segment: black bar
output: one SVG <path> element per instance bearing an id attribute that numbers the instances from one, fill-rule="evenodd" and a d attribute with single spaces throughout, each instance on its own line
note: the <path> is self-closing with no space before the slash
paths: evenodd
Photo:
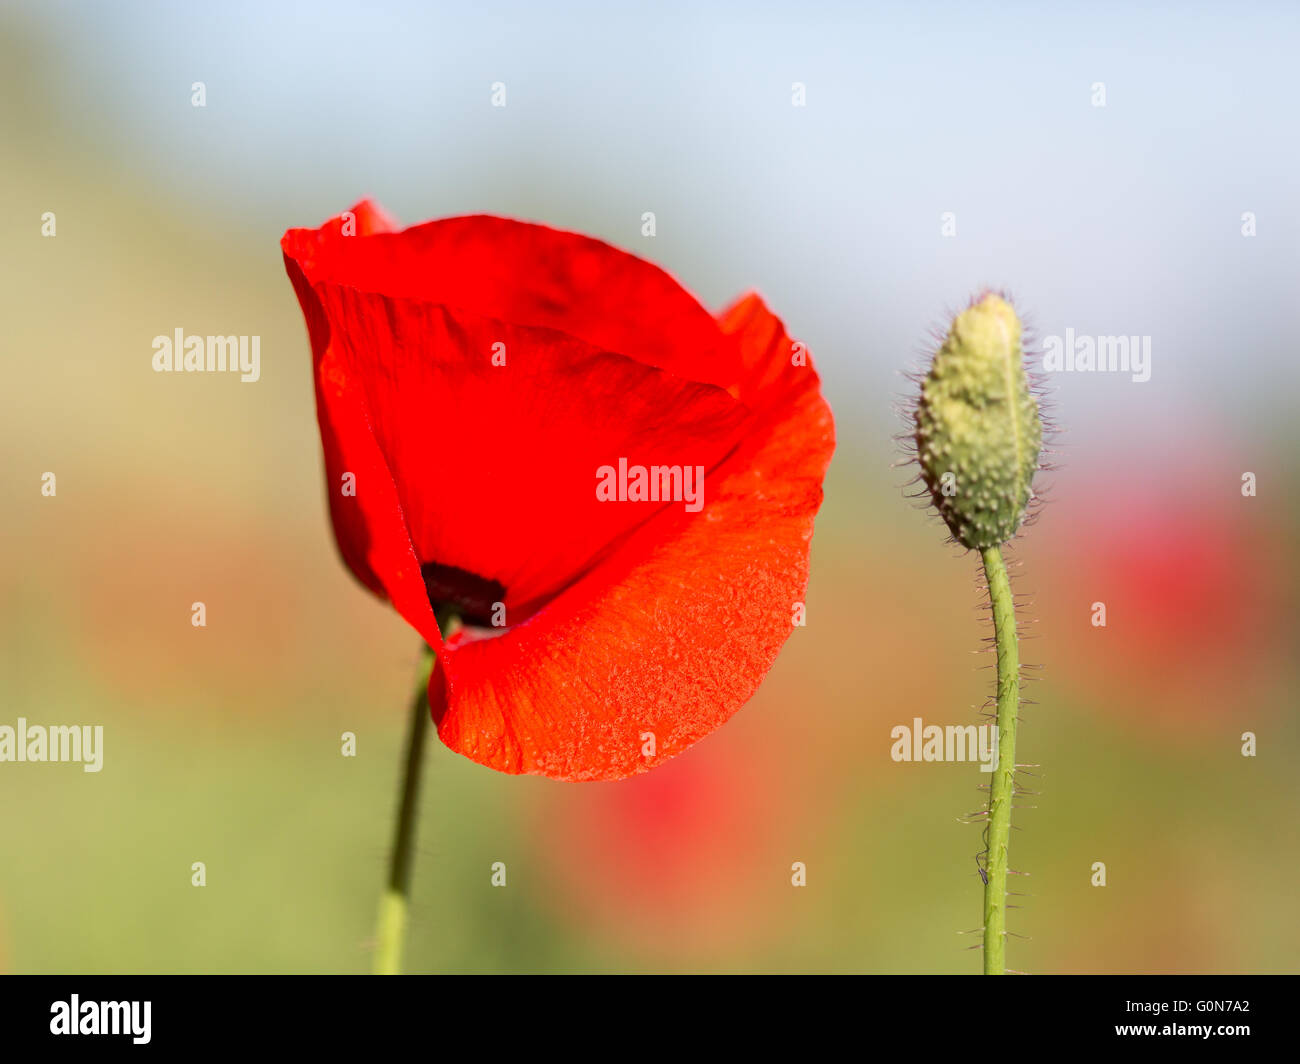
<path id="1" fill-rule="evenodd" d="M 1296 976 L 1005 977 L 777 976 L 430 976 L 383 978 L 356 976 L 11 976 L 0 979 L 0 1044 L 11 1061 L 11 1050 L 77 1049 L 95 1053 L 110 1047 L 144 1053 L 291 1048 L 382 1057 L 411 1054 L 519 1060 L 544 1056 L 620 1057 L 626 1048 L 692 1058 L 713 1047 L 730 1055 L 757 1041 L 768 1051 L 787 1044 L 818 1060 L 826 1050 L 866 1057 L 877 1053 L 926 1059 L 938 1049 L 977 1059 L 1042 1059 L 1054 1049 L 1111 1048 L 1129 1042 L 1136 1052 L 1188 1051 L 1199 1045 L 1235 1061 L 1265 1049 L 1295 1051 L 1295 1000 L 1300 981 Z M 81 1030 L 115 1018 L 128 1033 L 51 1033 L 69 1017 L 75 994 Z M 148 1001 L 148 1042 L 135 1042 L 143 1022 Z M 100 1003 L 137 1003 L 134 1014 Z M 1208 1026 L 1211 1034 L 1178 1032 Z"/>

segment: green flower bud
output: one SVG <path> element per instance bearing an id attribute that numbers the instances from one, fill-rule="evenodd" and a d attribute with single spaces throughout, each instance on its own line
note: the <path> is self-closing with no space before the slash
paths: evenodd
<path id="1" fill-rule="evenodd" d="M 1009 302 L 990 292 L 957 315 L 923 382 L 915 414 L 917 452 L 923 480 L 955 540 L 967 548 L 982 550 L 1000 545 L 1016 535 L 1033 494 L 1032 483 L 1042 446 L 1043 428 L 1037 399 L 1030 390 L 1022 358 L 1020 322 Z"/>

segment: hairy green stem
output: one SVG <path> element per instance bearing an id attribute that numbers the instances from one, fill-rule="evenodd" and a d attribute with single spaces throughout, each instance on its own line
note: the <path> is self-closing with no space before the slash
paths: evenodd
<path id="1" fill-rule="evenodd" d="M 430 720 L 427 691 L 436 658 L 432 649 L 426 645 L 422 651 L 412 703 L 403 774 L 399 794 L 399 805 L 386 889 L 380 902 L 373 967 L 374 974 L 400 974 L 402 952 L 414 858 L 420 782 Z M 438 622 L 445 639 L 460 625 L 456 615 L 439 613 Z"/>
<path id="2" fill-rule="evenodd" d="M 1005 974 L 1006 908 L 1009 840 L 1014 782 L 1019 696 L 1019 661 L 1016 617 L 1010 583 L 1000 547 L 994 546 L 981 551 L 989 591 L 996 637 L 998 759 L 991 780 L 988 819 L 988 843 L 984 908 L 984 974 Z"/>

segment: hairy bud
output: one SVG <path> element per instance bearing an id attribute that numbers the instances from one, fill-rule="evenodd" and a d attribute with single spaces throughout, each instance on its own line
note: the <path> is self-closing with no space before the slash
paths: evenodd
<path id="1" fill-rule="evenodd" d="M 915 413 L 917 451 L 923 478 L 935 505 L 957 542 L 968 548 L 982 550 L 1000 545 L 1016 535 L 1033 494 L 1032 483 L 1042 446 L 1043 429 L 1038 402 L 1030 389 L 1022 358 L 1020 322 L 1010 303 L 990 292 L 957 315 L 924 380 Z"/>

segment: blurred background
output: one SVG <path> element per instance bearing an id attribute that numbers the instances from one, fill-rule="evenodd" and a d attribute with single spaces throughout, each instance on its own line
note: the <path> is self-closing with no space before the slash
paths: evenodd
<path id="1" fill-rule="evenodd" d="M 1035 808 L 1018 811 L 1011 866 L 1025 872 L 1007 963 L 1026 972 L 1300 971 L 1297 676 L 1300 201 L 1295 6 L 824 4 L 359 5 L 6 3 L 0 15 L 0 299 L 0 494 L 0 723 L 103 724 L 106 762 L 98 775 L 71 765 L 0 764 L 0 972 L 363 972 L 391 828 L 416 636 L 337 561 L 326 513 L 307 339 L 277 241 L 370 195 L 403 222 L 484 210 L 592 233 L 662 264 L 714 310 L 754 287 L 814 353 L 840 436 L 814 543 L 808 627 L 796 630 L 759 694 L 728 725 L 661 769 L 629 782 L 578 785 L 499 775 L 434 745 L 426 777 L 407 966 L 413 971 L 977 971 L 979 829 L 956 819 L 985 802 L 976 766 L 891 762 L 894 725 L 970 723 L 992 686 L 974 562 L 902 496 L 894 409 L 936 326 L 986 284 L 1008 290 L 1039 333 L 1151 336 L 1151 378 L 1061 373 L 1051 381 L 1062 435 L 1046 508 L 1015 550 L 1037 672 L 1019 753 L 1042 766 Z M 152 337 L 174 331 L 261 336 L 262 380 L 152 372 Z M 340 757 L 341 732 L 357 733 L 358 757 Z M 489 886 L 494 861 L 508 865 L 507 888 Z M 190 625 L 193 601 L 207 602 L 207 628 Z M 806 863 L 808 886 L 791 887 L 792 862 Z M 57 473 L 57 497 L 41 497 L 43 472 Z M 1244 731 L 1258 735 L 1258 756 L 1241 756 Z M 207 887 L 190 886 L 194 861 L 206 863 Z"/>

